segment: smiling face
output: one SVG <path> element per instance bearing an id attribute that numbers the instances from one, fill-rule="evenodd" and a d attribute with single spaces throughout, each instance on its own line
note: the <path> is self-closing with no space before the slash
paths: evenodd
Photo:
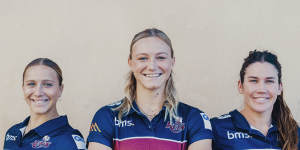
<path id="1" fill-rule="evenodd" d="M 143 38 L 139 40 L 133 45 L 132 50 L 131 58 L 129 58 L 128 62 L 131 69 L 136 79 L 137 83 L 137 88 L 142 87 L 149 90 L 164 89 L 166 82 L 169 78 L 172 71 L 172 68 L 174 64 L 174 59 L 171 55 L 171 50 L 169 46 L 165 42 L 160 39 L 156 37 L 146 37 L 148 38 Z"/>
<path id="2" fill-rule="evenodd" d="M 282 85 L 278 81 L 278 72 L 276 68 L 271 64 L 267 62 L 257 62 L 250 64 L 246 69 L 246 71 L 244 77 L 244 83 L 239 82 L 239 92 L 244 95 L 244 99 L 245 107 L 244 109 L 248 109 L 260 113 L 267 112 L 271 113 L 275 102 L 278 95 L 280 95 L 282 90 Z"/>
<path id="3" fill-rule="evenodd" d="M 53 113 L 57 113 L 56 107 L 56 103 L 62 92 L 63 86 L 60 86 L 59 83 L 58 77 L 56 71 L 51 68 L 44 65 L 33 65 L 35 66 L 30 66 L 26 71 L 24 76 L 24 80 L 23 89 L 25 99 L 30 108 L 30 110 L 31 114 L 44 115 L 48 115 Z"/>

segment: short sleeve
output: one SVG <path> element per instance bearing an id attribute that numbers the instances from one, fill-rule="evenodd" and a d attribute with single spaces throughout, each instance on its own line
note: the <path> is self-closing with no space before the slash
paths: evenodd
<path id="1" fill-rule="evenodd" d="M 74 130 L 71 134 L 69 131 L 69 133 L 59 137 L 57 140 L 56 144 L 55 144 L 57 149 L 61 149 L 76 150 L 86 150 L 86 147 L 84 139 L 80 132 L 76 130 Z"/>
<path id="2" fill-rule="evenodd" d="M 298 150 L 300 150 L 300 128 L 298 126 Z"/>
<path id="3" fill-rule="evenodd" d="M 113 131 L 114 122 L 113 120 L 114 116 L 112 111 L 110 107 L 106 106 L 107 107 L 103 107 L 97 111 L 93 118 L 92 122 L 90 126 L 89 134 L 87 140 L 87 146 L 89 142 L 94 142 L 106 145 L 107 146 L 112 148 L 113 147 L 112 140 L 113 142 L 114 129 Z"/>
<path id="4" fill-rule="evenodd" d="M 197 109 L 193 109 L 191 113 L 189 114 L 188 119 L 188 143 L 189 145 L 197 141 L 207 139 L 212 139 L 213 137 L 212 133 L 212 129 L 209 117 L 204 113 Z"/>

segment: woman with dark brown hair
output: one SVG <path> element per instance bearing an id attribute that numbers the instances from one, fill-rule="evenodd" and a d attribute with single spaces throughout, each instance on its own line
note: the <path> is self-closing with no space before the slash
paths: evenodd
<path id="1" fill-rule="evenodd" d="M 214 136 L 213 145 L 213 150 L 251 149 L 272 149 L 295 150 L 300 149 L 299 137 L 300 131 L 296 122 L 292 116 L 289 108 L 285 102 L 283 96 L 281 64 L 278 61 L 277 56 L 267 51 L 255 51 L 250 52 L 248 57 L 245 59 L 240 72 L 240 79 L 238 83 L 239 92 L 244 95 L 244 108 L 241 110 L 235 110 L 227 114 L 212 119 L 212 124 Z"/>
<path id="2" fill-rule="evenodd" d="M 131 43 L 128 63 L 131 70 L 129 74 L 128 83 L 125 89 L 126 95 L 124 99 L 114 104 L 103 107 L 96 113 L 93 119 L 87 141 L 89 150 L 180 150 L 210 150 L 212 137 L 210 121 L 206 114 L 198 109 L 183 103 L 179 102 L 175 96 L 175 89 L 172 72 L 175 61 L 174 53 L 171 42 L 167 35 L 163 32 L 157 29 L 147 29 L 137 34 L 136 34 Z"/>

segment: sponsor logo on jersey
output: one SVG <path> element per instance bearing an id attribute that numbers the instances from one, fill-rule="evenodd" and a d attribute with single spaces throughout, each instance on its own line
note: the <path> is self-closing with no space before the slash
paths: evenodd
<path id="1" fill-rule="evenodd" d="M 205 129 L 207 129 L 212 130 L 212 129 L 209 117 L 204 113 L 200 113 L 202 117 L 204 124 Z"/>
<path id="2" fill-rule="evenodd" d="M 120 105 L 122 102 L 122 100 L 115 102 L 108 105 L 106 105 L 112 107 L 115 106 Z"/>
<path id="3" fill-rule="evenodd" d="M 84 139 L 78 135 L 72 135 L 74 142 L 75 142 L 78 149 L 86 149 Z"/>
<path id="4" fill-rule="evenodd" d="M 97 123 L 92 123 L 90 127 L 90 132 L 101 132 L 101 131 L 98 126 Z"/>
<path id="5" fill-rule="evenodd" d="M 7 134 L 6 137 L 5 141 L 16 141 L 17 137 L 18 136 L 15 136 Z"/>
<path id="6" fill-rule="evenodd" d="M 175 133 L 179 133 L 183 131 L 185 127 L 185 124 L 180 121 L 176 121 L 175 123 L 170 123 L 170 121 L 168 121 L 166 127 L 164 128 L 169 128 L 171 132 Z"/>
<path id="7" fill-rule="evenodd" d="M 47 134 L 46 136 L 44 136 L 42 140 L 36 140 L 30 144 L 33 146 L 31 147 L 35 149 L 42 148 L 48 148 L 50 146 L 51 142 L 50 143 L 50 138 Z"/>
<path id="8" fill-rule="evenodd" d="M 227 131 L 227 136 L 229 140 L 236 139 L 247 139 L 252 137 L 249 135 L 249 134 L 241 132 L 233 132 Z"/>
<path id="9" fill-rule="evenodd" d="M 121 120 L 123 121 L 118 120 L 116 117 L 114 118 L 115 126 L 122 127 L 128 127 L 136 125 L 131 121 L 133 120 Z"/>
<path id="10" fill-rule="evenodd" d="M 223 119 L 230 118 L 232 116 L 229 114 L 225 114 L 220 116 L 219 115 L 218 119 Z"/>

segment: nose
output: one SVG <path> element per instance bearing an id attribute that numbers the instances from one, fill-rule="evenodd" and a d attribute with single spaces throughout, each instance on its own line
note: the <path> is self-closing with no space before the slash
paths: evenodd
<path id="1" fill-rule="evenodd" d="M 257 93 L 262 94 L 266 93 L 266 84 L 263 82 L 259 82 L 257 86 L 257 91 L 256 89 Z"/>
<path id="2" fill-rule="evenodd" d="M 41 84 L 39 84 L 35 87 L 34 92 L 34 96 L 39 97 L 43 95 L 43 88 Z"/>
<path id="3" fill-rule="evenodd" d="M 157 63 L 155 59 L 154 58 L 150 59 L 150 60 L 147 66 L 148 66 L 148 69 L 152 71 L 156 70 L 157 66 Z"/>

